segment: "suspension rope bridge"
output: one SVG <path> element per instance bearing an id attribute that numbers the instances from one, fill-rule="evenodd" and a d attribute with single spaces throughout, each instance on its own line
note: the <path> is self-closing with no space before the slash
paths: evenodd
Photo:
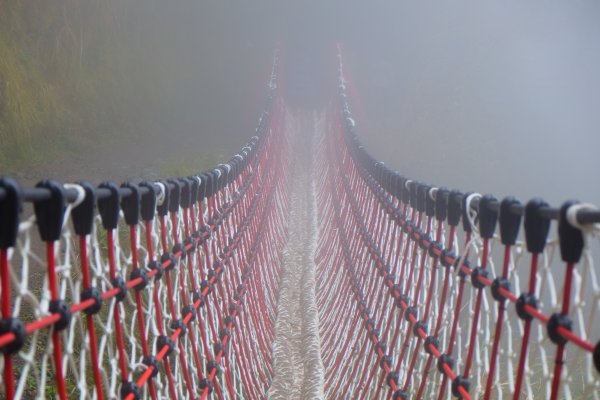
<path id="1" fill-rule="evenodd" d="M 48 179 L 31 188 L 21 188 L 12 178 L 0 178 L 0 342 L 3 398 L 11 399 L 258 399 L 262 398 L 401 399 L 501 399 L 600 399 L 600 283 L 592 255 L 597 252 L 600 212 L 592 205 L 571 201 L 555 209 L 539 198 L 522 204 L 516 199 L 451 190 L 411 180 L 374 159 L 361 144 L 350 109 L 340 52 L 337 101 L 321 114 L 299 116 L 287 110 L 277 84 L 277 55 L 273 63 L 268 100 L 254 137 L 230 161 L 198 175 L 155 182 L 62 184 Z M 29 214 L 21 209 L 30 202 L 34 207 Z"/>

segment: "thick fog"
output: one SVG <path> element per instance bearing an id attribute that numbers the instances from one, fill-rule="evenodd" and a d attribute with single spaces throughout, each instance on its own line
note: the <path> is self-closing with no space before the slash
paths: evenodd
<path id="1" fill-rule="evenodd" d="M 479 2 L 459 1 L 424 5 L 413 1 L 363 15 L 361 32 L 345 42 L 346 53 L 352 57 L 351 75 L 357 91 L 357 118 L 360 130 L 376 155 L 406 174 L 432 183 L 499 195 L 514 194 L 524 199 L 540 195 L 555 203 L 576 196 L 599 204 L 600 193 L 595 177 L 600 165 L 598 154 L 600 139 L 600 3 L 592 1 L 528 1 Z"/>
<path id="2" fill-rule="evenodd" d="M 292 105 L 299 86 L 307 85 L 303 104 L 321 108 L 330 100 L 335 47 L 338 42 L 342 45 L 358 129 L 373 154 L 404 174 L 434 184 L 503 196 L 511 193 L 525 200 L 539 194 L 556 204 L 572 196 L 600 204 L 600 191 L 594 177 L 600 166 L 598 154 L 600 138 L 600 3 L 593 1 L 538 1 L 337 2 L 270 2 L 237 4 L 218 2 L 181 6 L 176 19 L 185 45 L 179 50 L 183 61 L 206 66 L 198 72 L 207 89 L 200 92 L 191 84 L 184 128 L 200 126 L 205 133 L 237 130 L 243 138 L 261 105 L 261 84 L 266 80 L 268 58 L 275 42 L 280 42 L 284 56 L 282 75 L 294 75 L 299 68 L 303 77 L 289 84 Z"/>
<path id="3" fill-rule="evenodd" d="M 162 104 L 168 105 L 157 114 L 146 140 L 139 140 L 138 150 L 157 158 L 176 158 L 181 154 L 207 149 L 232 154 L 251 136 L 264 103 L 272 55 L 276 42 L 281 50 L 281 83 L 290 107 L 322 109 L 332 102 L 335 95 L 335 51 L 338 42 L 343 49 L 349 92 L 358 130 L 371 152 L 404 175 L 436 185 L 503 196 L 513 194 L 524 200 L 539 195 L 556 204 L 573 197 L 600 204 L 600 193 L 595 174 L 600 168 L 598 155 L 600 123 L 600 4 L 597 0 L 465 1 L 307 1 L 285 2 L 272 0 L 255 2 L 130 0 L 123 8 L 129 38 L 140 44 L 135 49 L 157 77 L 156 86 L 165 89 Z"/>

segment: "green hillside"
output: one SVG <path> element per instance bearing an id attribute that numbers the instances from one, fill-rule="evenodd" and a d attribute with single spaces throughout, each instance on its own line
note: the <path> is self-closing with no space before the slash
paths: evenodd
<path id="1" fill-rule="evenodd" d="M 150 141 L 159 135 L 195 132 L 202 136 L 204 148 L 217 138 L 223 143 L 238 143 L 250 135 L 263 99 L 270 49 L 262 48 L 262 53 L 252 58 L 257 46 L 236 35 L 223 40 L 226 32 L 234 25 L 249 32 L 256 28 L 252 23 L 240 24 L 241 12 L 234 7 L 215 3 L 167 2 L 156 0 L 111 0 L 93 1 L 71 0 L 0 0 L 0 174 L 71 153 L 81 152 L 97 146 L 112 146 L 125 139 L 137 140 L 143 136 Z"/>

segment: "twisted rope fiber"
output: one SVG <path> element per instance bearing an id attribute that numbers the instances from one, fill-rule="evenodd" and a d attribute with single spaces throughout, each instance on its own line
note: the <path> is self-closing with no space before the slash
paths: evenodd
<path id="1" fill-rule="evenodd" d="M 324 281 L 320 288 L 320 310 L 335 309 L 334 324 L 325 310 L 323 320 L 324 355 L 329 395 L 351 393 L 353 398 L 379 398 L 383 381 L 388 384 L 387 398 L 446 398 L 452 394 L 460 398 L 492 398 L 508 396 L 533 398 L 535 390 L 543 390 L 548 398 L 599 398 L 600 344 L 593 345 L 587 338 L 597 336 L 594 323 L 600 297 L 598 283 L 588 249 L 584 252 L 580 270 L 590 278 L 585 281 L 574 266 L 582 256 L 583 234 L 565 219 L 580 220 L 567 210 L 575 203 L 566 203 L 559 211 L 559 241 L 548 241 L 549 218 L 557 217 L 546 203 L 535 199 L 522 208 L 514 198 L 499 203 L 491 196 L 468 195 L 411 181 L 390 170 L 369 155 L 359 141 L 349 109 L 340 55 L 340 107 L 332 112 L 332 123 L 321 156 L 321 168 L 329 177 L 321 179 L 322 219 L 334 221 L 322 225 L 322 247 L 317 257 Z M 527 335 L 518 336 L 514 332 L 530 325 L 532 320 L 539 320 L 546 331 L 539 329 L 534 349 L 540 353 L 545 383 L 538 389 L 532 381 L 531 367 L 527 367 L 528 345 Z M 525 215 L 526 246 L 531 256 L 530 289 L 519 297 L 510 288 L 519 286 L 518 261 L 525 245 L 516 241 L 522 211 Z M 555 295 L 555 276 L 550 271 L 553 249 L 559 246 L 566 267 L 562 300 Z M 504 247 L 501 274 L 496 275 L 493 259 L 493 244 L 498 238 Z M 358 318 L 362 318 L 370 340 L 359 341 L 356 336 Z M 555 370 L 550 374 L 545 355 L 553 346 L 556 352 Z M 578 384 L 565 372 L 566 364 L 572 369 L 581 368 L 582 378 Z M 544 257 L 542 281 L 536 285 L 536 266 L 539 255 Z M 521 355 L 517 357 L 512 350 L 513 342 L 521 342 Z M 326 249 L 338 242 L 342 250 L 333 254 Z M 440 376 L 432 375 L 431 364 L 435 359 Z M 565 349 L 568 342 L 576 346 L 565 359 Z M 382 369 L 378 385 L 371 385 L 378 369 Z M 457 235 L 464 238 L 463 250 L 459 249 Z M 500 238 L 493 233 L 499 220 Z M 507 301 L 516 305 L 517 312 L 506 306 Z M 593 290 L 585 303 L 585 290 Z M 497 302 L 496 314 L 489 306 Z M 447 379 L 452 383 L 452 390 L 447 390 Z M 461 218 L 463 231 L 457 232 Z M 501 341 L 510 348 L 502 350 Z M 341 336 L 337 343 L 330 338 Z M 500 379 L 507 379 L 507 387 Z"/>

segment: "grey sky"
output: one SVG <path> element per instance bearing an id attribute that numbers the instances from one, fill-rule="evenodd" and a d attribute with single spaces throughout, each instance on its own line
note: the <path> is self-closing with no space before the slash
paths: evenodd
<path id="1" fill-rule="evenodd" d="M 597 155 L 600 141 L 600 2 L 571 0 L 489 1 L 351 1 L 169 2 L 169 15 L 159 15 L 164 25 L 173 30 L 173 41 L 162 44 L 169 54 L 176 56 L 174 84 L 181 86 L 175 101 L 182 125 L 173 130 L 200 135 L 207 142 L 220 138 L 234 144 L 247 137 L 261 107 L 270 56 L 275 41 L 281 41 L 288 63 L 296 62 L 298 51 L 311 55 L 313 74 L 323 97 L 329 94 L 324 88 L 329 81 L 336 41 L 342 44 L 354 94 L 354 107 L 358 129 L 372 153 L 405 174 L 430 183 L 500 195 L 514 194 L 525 200 L 537 194 L 556 204 L 572 196 L 600 204 L 600 192 L 594 178 L 600 166 Z"/>

